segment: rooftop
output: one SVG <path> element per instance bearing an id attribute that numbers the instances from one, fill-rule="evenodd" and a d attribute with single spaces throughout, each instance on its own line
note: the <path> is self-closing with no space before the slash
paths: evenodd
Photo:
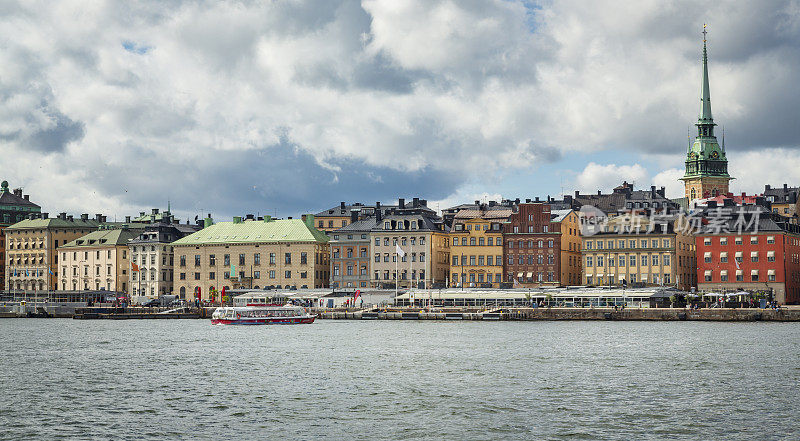
<path id="1" fill-rule="evenodd" d="M 126 245 L 129 241 L 141 233 L 139 229 L 116 228 L 118 229 L 103 229 L 92 232 L 68 243 L 59 248 L 103 247 L 109 246 Z"/>
<path id="2" fill-rule="evenodd" d="M 328 243 L 328 237 L 322 232 L 308 225 L 301 219 L 295 219 L 275 220 L 267 217 L 263 220 L 244 220 L 229 222 L 219 222 L 173 242 L 174 246 L 187 245 L 245 243 L 305 242 Z M 313 215 L 310 220 L 313 224 Z"/>

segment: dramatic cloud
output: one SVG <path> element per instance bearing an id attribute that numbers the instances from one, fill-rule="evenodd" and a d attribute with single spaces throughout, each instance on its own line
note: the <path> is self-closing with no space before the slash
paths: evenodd
<path id="1" fill-rule="evenodd" d="M 700 29 L 708 21 L 712 102 L 717 123 L 724 126 L 732 173 L 745 160 L 765 167 L 734 182 L 750 192 L 763 188 L 763 182 L 800 181 L 798 167 L 771 167 L 765 158 L 792 165 L 800 156 L 800 87 L 800 7 L 796 1 L 699 3 L 644 1 L 634 7 L 612 2 L 572 2 L 412 0 L 225 2 L 8 2 L 0 6 L 0 32 L 6 36 L 0 58 L 0 174 L 50 211 L 95 212 L 123 215 L 171 202 L 180 215 L 192 216 L 201 209 L 225 216 L 276 209 L 283 216 L 324 209 L 342 200 L 368 202 L 415 196 L 444 202 L 483 194 L 481 187 L 520 173 L 537 174 L 557 163 L 581 191 L 607 190 L 626 178 L 640 186 L 663 185 L 679 196 L 680 184 L 668 181 L 679 175 L 687 128 L 696 118 L 700 77 Z M 559 193 L 555 182 L 537 188 L 512 188 L 505 197 L 524 197 Z M 653 158 L 673 157 L 664 168 L 653 170 Z"/>

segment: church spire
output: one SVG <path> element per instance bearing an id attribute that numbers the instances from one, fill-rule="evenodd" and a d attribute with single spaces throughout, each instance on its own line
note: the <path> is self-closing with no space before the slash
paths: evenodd
<path id="1" fill-rule="evenodd" d="M 708 65 L 706 36 L 707 34 L 706 26 L 704 23 L 703 30 L 703 45 L 702 68 L 701 114 L 698 123 L 708 123 L 713 124 L 713 119 L 711 110 L 709 81 L 708 72 Z"/>

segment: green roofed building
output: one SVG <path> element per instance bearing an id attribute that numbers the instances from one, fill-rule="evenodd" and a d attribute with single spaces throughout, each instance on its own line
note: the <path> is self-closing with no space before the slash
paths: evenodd
<path id="1" fill-rule="evenodd" d="M 176 263 L 174 267 L 174 293 L 187 300 L 195 300 L 198 296 L 203 300 L 220 300 L 216 294 L 224 289 L 245 288 L 323 288 L 328 286 L 330 267 L 328 237 L 314 227 L 314 215 L 306 215 L 305 220 L 297 219 L 278 220 L 267 216 L 257 219 L 244 219 L 236 216 L 231 222 L 214 223 L 211 219 L 205 219 L 205 228 L 172 243 Z"/>
<path id="2" fill-rule="evenodd" d="M 58 248 L 58 252 L 60 256 L 59 286 L 60 290 L 104 290 L 125 293 L 128 287 L 130 277 L 129 270 L 129 261 L 128 242 L 138 236 L 141 232 L 142 228 L 115 228 L 110 225 L 103 225 L 97 230 L 69 242 Z"/>

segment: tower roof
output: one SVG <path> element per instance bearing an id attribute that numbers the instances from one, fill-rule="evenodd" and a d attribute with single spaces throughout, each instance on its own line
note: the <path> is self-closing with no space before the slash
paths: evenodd
<path id="1" fill-rule="evenodd" d="M 699 117 L 698 124 L 713 124 L 713 119 L 711 110 L 710 93 L 708 70 L 707 43 L 706 38 L 707 33 L 705 23 L 703 33 L 704 37 L 703 42 L 702 67 L 701 105 L 701 112 Z"/>

